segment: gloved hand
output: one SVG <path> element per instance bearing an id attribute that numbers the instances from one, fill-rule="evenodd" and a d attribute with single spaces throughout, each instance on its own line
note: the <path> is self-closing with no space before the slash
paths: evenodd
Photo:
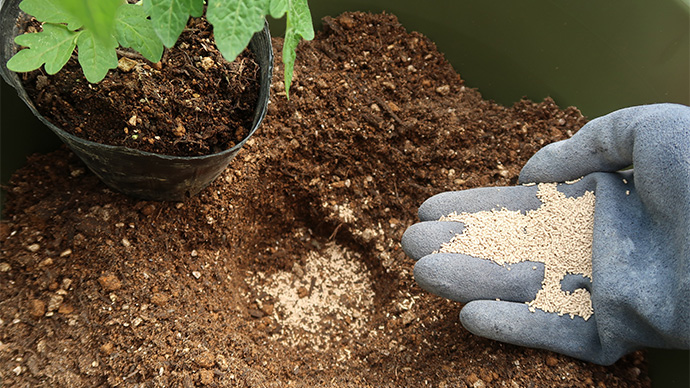
<path id="1" fill-rule="evenodd" d="M 584 177 L 575 183 L 558 185 L 557 190 L 569 198 L 576 198 L 591 190 L 595 196 L 591 242 L 591 278 L 571 273 L 561 281 L 561 289 L 569 291 L 583 288 L 591 292 L 593 315 L 586 320 L 579 316 L 560 315 L 532 308 L 526 302 L 534 301 L 545 280 L 546 259 L 541 251 L 525 251 L 522 246 L 512 246 L 506 255 L 528 255 L 525 262 L 503 265 L 483 258 L 455 253 L 437 253 L 441 246 L 466 230 L 463 223 L 437 220 L 454 212 L 473 213 L 492 210 L 534 211 L 542 206 L 537 186 L 482 188 L 438 194 L 425 201 L 418 211 L 422 222 L 409 227 L 402 239 L 403 250 L 417 262 L 414 271 L 415 280 L 423 288 L 433 293 L 465 304 L 460 313 L 460 321 L 471 333 L 497 340 L 523 346 L 546 349 L 599 364 L 610 365 L 628 352 L 644 347 L 689 349 L 690 345 L 690 107 L 674 104 L 657 104 L 622 109 L 591 121 L 570 139 L 548 145 L 534 155 L 521 170 L 519 182 L 564 182 Z M 633 164 L 635 170 L 619 171 Z M 549 225 L 557 232 L 560 225 Z M 495 244 L 495 238 L 485 244 Z"/>

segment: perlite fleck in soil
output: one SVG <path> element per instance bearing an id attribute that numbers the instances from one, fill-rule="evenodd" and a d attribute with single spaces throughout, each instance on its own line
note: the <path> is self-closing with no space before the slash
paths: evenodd
<path id="1" fill-rule="evenodd" d="M 523 213 L 506 209 L 456 214 L 442 217 L 440 221 L 458 221 L 464 223 L 465 228 L 462 234 L 458 234 L 448 243 L 442 245 L 439 252 L 458 253 L 489 260 L 504 266 L 524 261 L 542 262 L 545 266 L 544 279 L 535 299 L 527 303 L 531 312 L 537 309 L 560 315 L 567 314 L 572 318 L 577 315 L 587 320 L 592 316 L 593 310 L 590 293 L 586 289 L 579 288 L 572 292 L 562 290 L 561 283 L 566 274 L 579 274 L 592 280 L 592 240 L 595 196 L 593 192 L 587 191 L 581 197 L 569 198 L 557 190 L 557 183 L 540 183 L 536 195 L 543 204 L 537 209 Z"/>

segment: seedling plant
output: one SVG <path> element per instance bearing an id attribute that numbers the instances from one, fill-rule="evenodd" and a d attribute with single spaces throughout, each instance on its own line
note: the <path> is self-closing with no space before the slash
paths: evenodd
<path id="1" fill-rule="evenodd" d="M 42 23 L 42 31 L 37 33 L 26 33 L 16 37 L 14 42 L 24 47 L 7 62 L 7 68 L 16 72 L 29 72 L 44 66 L 46 73 L 55 74 L 65 65 L 76 48 L 78 52 L 77 58 L 87 80 L 92 83 L 99 83 L 110 70 L 118 66 L 117 47 L 131 48 L 153 63 L 160 62 L 165 47 L 173 47 L 184 29 L 190 16 L 195 17 L 205 16 L 213 27 L 216 46 L 226 60 L 232 61 L 246 48 L 254 33 L 263 29 L 265 17 L 281 18 L 286 15 L 286 28 L 283 51 L 285 90 L 289 92 L 296 56 L 296 48 L 301 39 L 310 40 L 315 36 L 307 0 L 142 0 L 132 3 L 122 0 L 23 0 L 18 7 Z"/>

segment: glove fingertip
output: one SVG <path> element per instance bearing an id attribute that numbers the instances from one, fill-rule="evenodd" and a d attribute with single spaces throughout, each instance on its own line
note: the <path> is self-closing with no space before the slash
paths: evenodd
<path id="1" fill-rule="evenodd" d="M 561 148 L 565 145 L 566 140 L 550 144 L 540 150 L 528 160 L 520 172 L 518 180 L 519 184 L 530 183 L 555 182 L 562 182 L 579 178 L 591 171 L 584 171 L 577 166 L 580 164 L 576 158 L 570 156 L 569 153 L 561 152 Z"/>
<path id="2" fill-rule="evenodd" d="M 467 330 L 476 335 L 496 340 L 502 340 L 502 332 L 507 326 L 502 324 L 500 317 L 496 317 L 494 313 L 499 310 L 492 308 L 500 301 L 479 300 L 468 302 L 462 309 L 459 314 L 459 318 L 461 323 Z"/>
<path id="3" fill-rule="evenodd" d="M 404 233 L 401 239 L 401 245 L 405 253 L 414 260 L 418 260 L 440 249 L 441 245 L 450 241 L 456 235 L 462 232 L 464 228 L 463 224 L 456 222 L 444 222 L 428 221 L 411 225 Z"/>
<path id="4" fill-rule="evenodd" d="M 418 216 L 420 220 L 425 221 L 439 220 L 442 216 L 447 216 L 455 206 L 454 200 L 456 196 L 456 192 L 442 192 L 429 198 L 420 205 L 418 212 Z"/>

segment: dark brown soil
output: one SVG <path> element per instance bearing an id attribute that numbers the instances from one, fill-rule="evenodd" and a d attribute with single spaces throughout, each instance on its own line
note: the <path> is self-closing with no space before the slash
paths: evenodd
<path id="1" fill-rule="evenodd" d="M 429 294 L 414 284 L 411 261 L 400 249 L 399 241 L 405 229 L 416 221 L 416 208 L 429 196 L 442 191 L 482 186 L 515 184 L 520 167 L 542 145 L 570 136 L 587 121 L 576 108 L 561 109 L 550 99 L 539 103 L 523 100 L 508 108 L 482 99 L 478 91 L 467 87 L 430 40 L 417 33 L 407 33 L 394 16 L 351 13 L 327 21 L 315 40 L 300 45 L 290 102 L 285 99 L 281 82 L 276 82 L 266 122 L 226 170 L 209 188 L 184 203 L 143 202 L 110 191 L 67 150 L 34 156 L 12 179 L 1 233 L 0 294 L 0 377 L 7 387 L 288 387 L 650 387 L 644 352 L 632 353 L 610 367 L 598 366 L 553 353 L 509 345 L 471 335 L 457 322 L 460 305 Z M 285 305 L 280 299 L 289 293 L 302 301 L 329 291 L 320 278 L 308 275 L 312 259 L 335 247 L 345 253 L 342 257 L 360 266 L 358 270 L 344 269 L 332 287 L 347 283 L 346 273 L 375 294 L 340 291 L 339 303 L 300 312 L 319 326 L 316 332 L 289 323 L 292 305 Z M 268 290 L 277 275 L 292 279 L 283 295 Z M 274 49 L 278 55 L 282 41 L 275 39 Z M 281 66 L 273 79 L 282 80 Z M 325 275 L 329 261 L 321 261 Z M 318 334 L 329 333 L 325 341 Z"/>
<path id="2" fill-rule="evenodd" d="M 75 55 L 69 61 L 63 70 L 52 76 L 37 70 L 23 76 L 23 84 L 41 113 L 58 127 L 81 138 L 104 144 L 124 146 L 161 154 L 183 156 L 197 156 L 220 152 L 234 146 L 247 136 L 252 124 L 259 91 L 258 66 L 251 51 L 246 50 L 232 63 L 225 60 L 213 44 L 212 29 L 205 19 L 192 18 L 175 47 L 166 51 L 160 63 L 152 64 L 136 53 L 120 49 L 122 66 L 110 72 L 104 80 L 96 84 L 86 82 Z"/>

